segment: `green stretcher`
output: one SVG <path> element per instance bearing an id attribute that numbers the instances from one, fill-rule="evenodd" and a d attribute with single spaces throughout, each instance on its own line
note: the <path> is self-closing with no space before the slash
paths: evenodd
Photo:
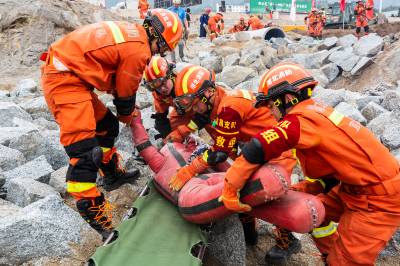
<path id="1" fill-rule="evenodd" d="M 115 230 L 114 234 L 107 239 L 104 245 L 98 248 L 95 253 L 88 262 L 87 265 L 105 266 L 122 266 L 126 265 L 153 266 L 167 266 L 165 265 L 184 266 L 201 265 L 201 260 L 204 254 L 206 243 L 206 233 L 200 229 L 198 225 L 190 223 L 184 220 L 179 213 L 178 208 L 164 198 L 154 187 L 151 181 L 142 192 L 129 211 L 124 220 Z"/>

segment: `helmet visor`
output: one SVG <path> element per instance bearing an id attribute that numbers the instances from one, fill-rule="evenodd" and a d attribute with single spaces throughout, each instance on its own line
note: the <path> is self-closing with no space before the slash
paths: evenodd
<path id="1" fill-rule="evenodd" d="M 147 90 L 151 91 L 149 92 L 157 91 L 164 83 L 167 79 L 167 77 L 160 77 L 162 78 L 158 78 L 151 81 L 145 81 L 144 84 Z"/>
<path id="2" fill-rule="evenodd" d="M 173 101 L 175 106 L 178 110 L 182 110 L 187 111 L 192 105 L 196 97 L 196 94 L 186 94 L 175 98 Z"/>

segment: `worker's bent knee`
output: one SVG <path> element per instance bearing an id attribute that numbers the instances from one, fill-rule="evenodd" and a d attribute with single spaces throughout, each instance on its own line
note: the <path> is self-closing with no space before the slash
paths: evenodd
<path id="1" fill-rule="evenodd" d="M 111 147 L 110 148 L 114 146 L 114 141 L 117 137 L 119 133 L 119 122 L 117 117 L 109 110 L 108 111 L 104 117 L 104 118 L 97 122 L 96 129 L 96 133 L 101 133 L 96 135 L 96 137 L 100 145 L 100 146 L 105 147 Z"/>

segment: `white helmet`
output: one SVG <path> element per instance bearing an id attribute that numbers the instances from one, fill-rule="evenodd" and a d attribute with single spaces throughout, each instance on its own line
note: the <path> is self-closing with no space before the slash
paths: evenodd
<path id="1" fill-rule="evenodd" d="M 181 4 L 181 0 L 172 0 L 172 3 L 175 4 Z"/>

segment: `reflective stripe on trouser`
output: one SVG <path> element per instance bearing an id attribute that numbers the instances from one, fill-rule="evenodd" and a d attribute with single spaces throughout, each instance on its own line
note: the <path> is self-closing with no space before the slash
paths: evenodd
<path id="1" fill-rule="evenodd" d="M 349 266 L 369 265 L 373 266 L 379 253 L 384 247 L 398 227 L 400 223 L 400 208 L 396 204 L 400 199 L 400 195 L 387 196 L 383 197 L 372 197 L 364 198 L 360 206 L 360 196 L 353 196 L 344 192 L 340 192 L 337 185 L 327 195 L 321 194 L 317 196 L 324 204 L 326 212 L 326 221 L 331 221 L 338 222 L 337 231 L 329 236 L 314 239 L 317 246 L 322 253 L 328 254 L 327 261 L 329 265 Z M 371 211 L 363 207 L 369 205 L 364 201 L 368 201 L 373 206 L 383 207 L 391 201 L 392 213 L 377 210 Z M 353 211 L 345 206 L 355 206 L 358 211 Z"/>
<path id="2" fill-rule="evenodd" d="M 97 197 L 101 195 L 101 192 L 97 189 L 96 184 L 97 183 L 85 182 L 80 182 L 68 181 L 66 191 L 70 194 L 77 200 L 84 198 L 93 198 Z"/>
<path id="3" fill-rule="evenodd" d="M 329 236 L 335 233 L 337 230 L 336 224 L 334 222 L 330 221 L 330 223 L 326 226 L 324 226 L 316 228 L 313 229 L 312 233 L 311 233 L 314 238 L 321 238 Z"/>

